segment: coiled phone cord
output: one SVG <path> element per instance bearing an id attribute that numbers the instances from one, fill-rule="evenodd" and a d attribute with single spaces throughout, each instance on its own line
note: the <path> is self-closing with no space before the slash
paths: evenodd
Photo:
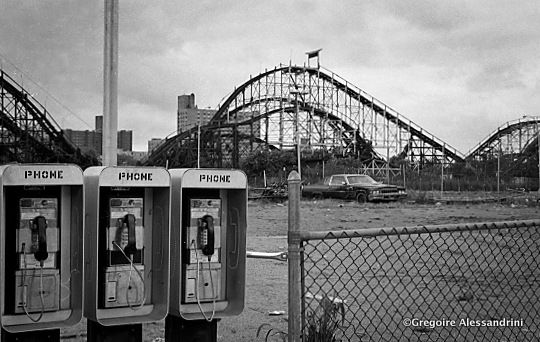
<path id="1" fill-rule="evenodd" d="M 210 268 L 210 264 L 211 256 L 208 256 L 208 270 L 210 277 L 210 285 L 212 289 L 213 304 L 213 308 L 211 316 L 209 317 L 205 314 L 200 301 L 199 291 L 200 279 L 200 264 L 203 262 L 199 262 L 199 258 L 197 250 L 198 248 L 195 240 L 192 240 L 192 244 L 195 248 L 195 252 L 197 267 L 197 271 L 196 290 L 195 288 L 196 293 L 197 303 L 200 311 L 204 318 L 207 322 L 211 322 L 214 318 L 216 311 L 216 297 L 213 280 L 212 273 Z"/>
<path id="2" fill-rule="evenodd" d="M 133 262 L 133 258 L 128 257 L 124 250 L 120 247 L 116 241 L 111 242 L 117 247 L 126 259 L 130 264 L 130 267 L 128 279 L 128 290 L 131 283 L 132 277 L 132 270 L 135 270 L 142 282 L 143 290 L 143 298 L 140 305 L 135 306 L 131 304 L 131 302 L 129 299 L 129 291 L 126 291 L 126 301 L 131 309 L 135 311 L 138 310 L 143 307 L 146 301 L 146 289 L 144 276 L 142 274 L 134 265 Z"/>
<path id="3" fill-rule="evenodd" d="M 32 321 L 36 323 L 42 319 L 45 309 L 43 293 L 43 261 L 40 261 L 40 286 L 39 290 L 41 305 L 41 312 L 37 318 L 33 318 L 28 311 L 26 307 L 27 306 L 28 292 L 29 290 L 26 291 L 26 295 L 24 295 L 24 301 L 22 306 L 25 313 L 28 318 Z M 21 277 L 22 283 L 23 292 L 24 294 L 25 281 L 26 275 L 25 274 L 27 267 L 26 254 L 25 247 L 25 243 L 22 243 L 21 250 L 22 255 L 23 253 L 23 259 L 24 269 L 22 272 L 22 279 Z"/>

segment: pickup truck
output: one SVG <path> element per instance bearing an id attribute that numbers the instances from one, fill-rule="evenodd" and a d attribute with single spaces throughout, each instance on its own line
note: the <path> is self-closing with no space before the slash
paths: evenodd
<path id="1" fill-rule="evenodd" d="M 389 185 L 378 182 L 367 175 L 359 174 L 337 174 L 326 178 L 323 184 L 304 185 L 302 188 L 302 196 L 320 198 L 330 198 L 353 199 L 362 203 L 368 201 L 395 201 L 408 197 L 405 188 L 393 185 Z"/>

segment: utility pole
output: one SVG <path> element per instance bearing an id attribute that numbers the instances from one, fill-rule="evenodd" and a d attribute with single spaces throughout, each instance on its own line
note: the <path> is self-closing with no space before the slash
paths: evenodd
<path id="1" fill-rule="evenodd" d="M 118 44 L 118 21 L 119 16 L 118 5 L 118 0 L 105 0 L 105 21 L 104 44 L 104 94 L 102 144 L 103 165 L 108 166 L 117 166 L 117 141 L 118 119 Z"/>
<path id="2" fill-rule="evenodd" d="M 502 148 L 500 140 L 500 136 L 499 139 L 499 148 L 497 160 L 497 194 L 499 198 L 500 196 L 500 174 L 501 162 Z"/>
<path id="3" fill-rule="evenodd" d="M 444 185 L 444 174 L 445 156 L 445 144 L 443 144 L 442 152 L 441 169 L 441 181 L 440 186 L 441 198 L 443 197 Z"/>
<path id="4" fill-rule="evenodd" d="M 294 89 L 290 90 L 290 94 L 295 96 L 295 102 L 296 124 L 296 132 L 295 137 L 296 135 L 297 151 L 297 163 L 298 173 L 301 180 L 301 144 L 300 139 L 299 108 L 298 95 L 304 95 L 307 93 L 303 90 Z"/>
<path id="5" fill-rule="evenodd" d="M 197 168 L 200 168 L 200 149 L 201 137 L 200 139 L 201 131 L 201 126 L 200 113 L 198 113 L 197 132 Z"/>

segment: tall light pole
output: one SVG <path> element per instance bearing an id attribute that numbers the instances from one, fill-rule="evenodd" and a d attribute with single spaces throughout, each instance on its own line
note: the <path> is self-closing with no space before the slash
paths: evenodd
<path id="1" fill-rule="evenodd" d="M 501 163 L 502 149 L 502 145 L 500 139 L 500 135 L 498 138 L 499 144 L 499 148 L 497 162 L 497 192 L 498 198 L 500 195 L 500 175 Z"/>
<path id="2" fill-rule="evenodd" d="M 201 141 L 200 137 L 201 133 L 201 127 L 200 112 L 198 113 L 197 132 L 197 168 L 200 168 L 200 147 Z"/>
<path id="3" fill-rule="evenodd" d="M 118 6 L 118 0 L 105 0 L 105 17 L 104 62 L 104 103 L 103 118 L 102 141 L 102 147 L 103 165 L 108 166 L 117 166 L 117 138 L 118 116 L 118 103 L 117 99 L 118 87 L 118 20 L 119 15 Z"/>
<path id="4" fill-rule="evenodd" d="M 300 177 L 300 179 L 302 178 L 301 169 L 301 146 L 300 137 L 299 114 L 299 108 L 298 95 L 304 95 L 308 93 L 304 90 L 296 89 L 297 88 L 290 90 L 290 94 L 295 96 L 295 104 L 296 122 L 295 129 L 296 127 L 296 131 L 297 153 L 297 163 L 298 173 Z"/>
<path id="5" fill-rule="evenodd" d="M 441 194 L 441 198 L 443 197 L 444 185 L 444 174 L 445 156 L 445 145 L 443 144 L 442 154 L 441 165 L 441 183 L 440 188 Z"/>

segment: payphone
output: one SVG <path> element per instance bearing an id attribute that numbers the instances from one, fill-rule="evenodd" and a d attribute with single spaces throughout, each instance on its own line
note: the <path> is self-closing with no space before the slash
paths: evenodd
<path id="1" fill-rule="evenodd" d="M 0 179 L 2 195 L 0 197 L 0 233 L 1 249 L 0 263 L 1 323 L 3 328 L 12 333 L 69 327 L 79 322 L 82 317 L 82 270 L 83 266 L 82 247 L 83 225 L 83 172 L 78 166 L 65 164 L 12 164 L 0 166 Z"/>
<path id="2" fill-rule="evenodd" d="M 170 176 L 166 169 L 151 167 L 91 167 L 84 171 L 86 222 L 85 246 L 86 266 L 85 317 L 102 325 L 109 326 L 157 321 L 165 317 L 168 305 L 169 275 Z"/>
<path id="3" fill-rule="evenodd" d="M 245 287 L 245 267 L 247 212 L 247 179 L 244 173 L 238 170 L 212 169 L 171 169 L 173 214 L 171 220 L 171 231 L 172 249 L 170 314 L 190 320 L 204 319 L 210 322 L 215 318 L 239 314 L 243 310 Z"/>

